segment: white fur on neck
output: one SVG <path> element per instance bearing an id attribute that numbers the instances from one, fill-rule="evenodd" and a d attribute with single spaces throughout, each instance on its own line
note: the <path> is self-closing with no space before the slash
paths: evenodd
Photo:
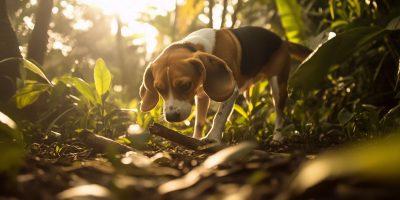
<path id="1" fill-rule="evenodd" d="M 205 52 L 209 53 L 213 53 L 214 45 L 215 45 L 216 33 L 214 29 L 208 28 L 204 28 L 191 33 L 180 41 L 181 42 L 183 43 L 188 42 L 190 43 L 202 45 L 204 48 Z"/>

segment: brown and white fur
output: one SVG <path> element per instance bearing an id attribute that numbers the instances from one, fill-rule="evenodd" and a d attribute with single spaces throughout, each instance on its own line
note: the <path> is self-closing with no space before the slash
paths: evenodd
<path id="1" fill-rule="evenodd" d="M 217 30 L 206 28 L 193 32 L 183 39 L 170 45 L 146 68 L 140 93 L 142 99 L 140 109 L 145 112 L 154 108 L 159 100 L 160 95 L 164 101 L 163 110 L 166 120 L 170 122 L 184 121 L 191 113 L 193 104 L 196 104 L 196 114 L 194 134 L 194 138 L 200 139 L 206 120 L 210 99 L 221 103 L 215 116 L 210 130 L 203 139 L 220 142 L 225 124 L 233 108 L 236 98 L 253 84 L 262 79 L 269 79 L 276 115 L 275 128 L 273 140 L 281 141 L 284 137 L 278 130 L 282 127 L 284 120 L 284 107 L 287 96 L 287 83 L 290 65 L 290 55 L 302 61 L 311 51 L 299 45 L 283 41 L 279 47 L 262 67 L 257 74 L 249 77 L 242 74 L 241 70 L 242 48 L 240 42 L 230 29 L 223 29 Z"/>

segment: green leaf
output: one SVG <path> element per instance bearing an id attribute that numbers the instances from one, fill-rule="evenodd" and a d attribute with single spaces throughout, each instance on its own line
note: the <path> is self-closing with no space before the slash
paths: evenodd
<path id="1" fill-rule="evenodd" d="M 356 15 L 358 18 L 361 14 L 361 7 L 359 1 L 360 0 L 348 0 L 347 2 L 351 5 L 352 9 L 356 14 Z"/>
<path id="2" fill-rule="evenodd" d="M 38 75 L 44 79 L 52 86 L 53 86 L 53 85 L 50 80 L 49 80 L 41 69 L 36 65 L 30 61 L 26 59 L 22 59 L 23 63 L 23 66 L 27 69 Z"/>
<path id="3" fill-rule="evenodd" d="M 386 28 L 388 30 L 399 30 L 400 28 L 400 16 L 396 17 L 389 22 Z"/>
<path id="4" fill-rule="evenodd" d="M 90 102 L 93 104 L 99 103 L 96 97 L 96 95 L 94 89 L 87 82 L 80 78 L 74 77 L 63 77 L 59 80 L 66 84 L 70 84 L 71 85 L 76 89 L 77 89 L 80 94 Z"/>
<path id="5" fill-rule="evenodd" d="M 331 18 L 333 21 L 335 18 L 335 10 L 334 12 L 335 2 L 333 0 L 329 0 L 329 7 Z"/>
<path id="6" fill-rule="evenodd" d="M 334 20 L 336 21 L 332 22 L 331 27 L 330 25 L 331 29 L 339 28 L 337 27 L 348 25 L 349 23 L 345 20 Z"/>
<path id="7" fill-rule="evenodd" d="M 340 110 L 338 114 L 338 120 L 341 125 L 344 125 L 348 123 L 355 115 L 355 114 L 350 112 L 345 108 L 344 108 Z"/>
<path id="8" fill-rule="evenodd" d="M 249 92 L 250 98 L 250 102 L 248 102 L 248 106 L 250 113 L 256 105 L 260 98 L 260 84 L 257 84 L 252 87 L 251 88 Z"/>
<path id="9" fill-rule="evenodd" d="M 380 122 L 380 123 L 384 124 L 385 122 L 390 120 L 394 120 L 396 116 L 398 116 L 400 112 L 400 104 L 398 104 L 398 105 L 390 109 L 382 118 Z"/>
<path id="10" fill-rule="evenodd" d="M 341 64 L 353 54 L 365 45 L 370 43 L 386 34 L 388 32 L 381 28 L 373 27 L 363 27 L 357 28 L 339 34 L 325 43 L 321 45 L 315 50 L 313 55 L 303 62 L 290 78 L 289 83 L 291 87 L 303 90 L 304 92 L 308 92 L 321 86 L 331 67 Z"/>
<path id="11" fill-rule="evenodd" d="M 111 74 L 106 65 L 103 59 L 99 58 L 101 59 L 97 59 L 96 62 L 94 70 L 94 77 L 96 90 L 98 95 L 102 96 L 103 95 L 108 91 L 111 85 Z"/>
<path id="12" fill-rule="evenodd" d="M 49 80 L 41 69 L 36 65 L 30 61 L 26 59 L 22 58 L 13 57 L 5 59 L 4 59 L 0 61 L 0 63 L 3 63 L 14 60 L 22 60 L 22 63 L 21 63 L 23 67 L 38 75 L 44 79 L 52 86 L 54 86 L 53 85 L 50 80 Z M 23 76 L 25 75 L 20 75 Z"/>
<path id="13" fill-rule="evenodd" d="M 303 21 L 302 20 L 301 7 L 297 2 L 297 0 L 275 0 L 279 12 L 281 21 L 286 33 L 286 35 L 290 42 L 301 43 L 303 39 L 304 29 Z"/>
<path id="14" fill-rule="evenodd" d="M 91 103 L 96 104 L 98 101 L 94 92 L 94 91 L 87 82 L 80 78 L 74 77 L 73 80 L 73 85 L 85 98 L 91 102 Z"/>
<path id="15" fill-rule="evenodd" d="M 249 117 L 247 113 L 240 105 L 236 104 L 234 104 L 234 110 L 240 114 L 242 116 L 247 119 L 249 119 Z"/>
<path id="16" fill-rule="evenodd" d="M 21 109 L 35 102 L 43 92 L 47 92 L 51 85 L 39 83 L 28 83 L 30 84 L 25 84 L 25 85 L 22 89 L 18 90 L 17 91 L 15 96 L 16 98 L 16 104 L 17 108 Z"/>

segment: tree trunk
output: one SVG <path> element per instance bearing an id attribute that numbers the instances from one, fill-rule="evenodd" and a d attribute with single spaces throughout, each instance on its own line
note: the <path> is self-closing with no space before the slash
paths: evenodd
<path id="1" fill-rule="evenodd" d="M 171 31 L 171 35 L 172 41 L 175 41 L 176 40 L 177 24 L 179 22 L 177 22 L 179 15 L 179 9 L 178 0 L 175 0 L 175 10 L 173 14 L 174 14 L 173 17 L 173 23 Z"/>
<path id="2" fill-rule="evenodd" d="M 51 18 L 52 11 L 53 5 L 53 0 L 39 0 L 38 7 L 35 18 L 35 25 L 30 38 L 28 45 L 27 58 L 36 61 L 37 64 L 43 65 L 45 55 L 47 50 L 48 36 L 48 31 Z"/>
<path id="3" fill-rule="evenodd" d="M 225 19 L 227 12 L 228 0 L 223 0 L 223 8 L 221 16 L 221 21 L 220 28 L 223 28 L 225 25 Z"/>
<path id="4" fill-rule="evenodd" d="M 214 0 L 210 0 L 208 1 L 209 3 L 209 17 L 208 15 L 209 19 L 209 23 L 208 26 L 209 28 L 213 28 L 213 8 L 215 4 Z"/>
<path id="5" fill-rule="evenodd" d="M 0 61 L 9 58 L 22 58 L 19 48 L 17 37 L 12 27 L 8 17 L 7 11 L 6 0 L 0 0 Z M 16 89 L 16 79 L 19 75 L 19 64 L 20 60 L 16 59 L 0 63 L 0 102 L 3 106 L 15 93 Z"/>
<path id="6" fill-rule="evenodd" d="M 237 21 L 237 16 L 240 11 L 242 8 L 242 0 L 238 0 L 238 1 L 234 10 L 234 13 L 232 15 L 232 23 L 231 28 L 235 28 L 235 25 Z"/>

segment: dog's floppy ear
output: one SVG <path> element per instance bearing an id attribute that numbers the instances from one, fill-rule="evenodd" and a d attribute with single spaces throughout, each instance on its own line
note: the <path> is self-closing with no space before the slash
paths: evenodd
<path id="1" fill-rule="evenodd" d="M 211 54 L 202 52 L 196 52 L 194 55 L 194 59 L 191 59 L 192 64 L 199 67 L 201 71 L 203 78 L 203 88 L 206 94 L 213 100 L 218 102 L 222 102 L 228 99 L 232 94 L 234 90 L 235 86 L 235 81 L 232 72 L 225 62 L 221 59 Z"/>
<path id="2" fill-rule="evenodd" d="M 159 95 L 157 91 L 154 86 L 154 78 L 150 67 L 147 67 L 145 70 L 141 87 L 140 88 L 140 95 L 141 99 L 140 110 L 145 112 L 150 110 L 154 108 L 157 104 L 159 100 Z"/>

